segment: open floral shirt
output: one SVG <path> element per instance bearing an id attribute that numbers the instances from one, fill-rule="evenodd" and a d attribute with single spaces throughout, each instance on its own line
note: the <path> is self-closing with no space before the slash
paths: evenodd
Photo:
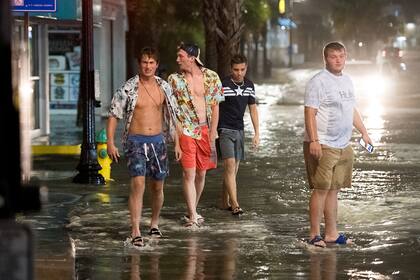
<path id="1" fill-rule="evenodd" d="M 136 75 L 124 83 L 124 85 L 115 92 L 111 104 L 108 115 L 120 119 L 125 118 L 125 125 L 122 140 L 123 145 L 125 145 L 137 101 L 139 96 L 138 92 L 139 76 Z M 177 110 L 177 101 L 172 93 L 172 90 L 168 83 L 159 77 L 155 76 L 156 81 L 158 85 L 164 93 L 166 106 L 162 106 L 164 111 L 162 129 L 167 142 L 173 140 L 173 136 L 175 131 L 176 117 L 178 115 Z"/>
<path id="2" fill-rule="evenodd" d="M 183 73 L 175 73 L 168 76 L 168 81 L 173 90 L 173 94 L 177 100 L 178 110 L 177 116 L 185 135 L 189 136 L 195 139 L 201 139 L 201 129 L 198 116 L 191 97 L 191 90 L 188 86 L 187 82 Z M 202 67 L 201 69 L 203 73 L 205 94 L 207 123 L 211 125 L 212 110 L 212 106 L 217 104 L 224 100 L 224 97 L 222 91 L 222 85 L 219 77 L 215 71 Z"/>

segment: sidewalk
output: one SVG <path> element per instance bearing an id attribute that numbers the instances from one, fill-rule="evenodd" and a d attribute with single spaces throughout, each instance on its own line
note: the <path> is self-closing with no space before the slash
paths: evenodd
<path id="1" fill-rule="evenodd" d="M 51 114 L 51 132 L 50 136 L 39 137 L 32 140 L 33 150 L 39 151 L 33 155 L 32 179 L 35 183 L 48 188 L 48 202 L 44 204 L 41 212 L 19 216 L 17 219 L 32 225 L 35 240 L 34 257 L 34 271 L 35 279 L 76 279 L 75 251 L 74 242 L 70 237 L 69 232 L 66 227 L 69 223 L 69 216 L 72 209 L 82 202 L 81 198 L 104 187 L 100 186 L 79 185 L 72 182 L 73 177 L 77 174 L 76 168 L 80 159 L 80 145 L 82 141 L 82 127 L 76 127 L 76 111 L 59 114 Z M 97 116 L 96 127 L 97 132 L 105 127 L 105 119 Z"/>

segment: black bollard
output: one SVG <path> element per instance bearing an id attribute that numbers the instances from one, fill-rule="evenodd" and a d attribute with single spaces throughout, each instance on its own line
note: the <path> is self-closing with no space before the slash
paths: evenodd
<path id="1" fill-rule="evenodd" d="M 73 182 L 83 184 L 88 184 L 101 185 L 105 184 L 105 180 L 102 175 L 97 172 L 102 168 L 98 163 L 95 139 L 95 114 L 94 110 L 96 102 L 94 95 L 94 67 L 93 44 L 93 11 L 92 0 L 84 0 L 82 3 L 82 52 L 81 75 L 81 86 L 80 90 L 82 101 L 83 143 L 82 141 L 80 160 L 77 169 L 80 172 L 73 178 Z"/>

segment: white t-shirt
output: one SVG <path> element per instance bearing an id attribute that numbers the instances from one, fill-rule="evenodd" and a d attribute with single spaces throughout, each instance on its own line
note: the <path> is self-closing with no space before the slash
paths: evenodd
<path id="1" fill-rule="evenodd" d="M 305 106 L 317 109 L 316 120 L 319 142 L 328 146 L 336 148 L 344 148 L 348 145 L 352 135 L 353 123 L 353 114 L 356 103 L 353 84 L 349 76 L 345 74 L 337 76 L 324 69 L 313 77 L 308 83 L 306 87 L 304 102 Z M 305 128 L 305 141 L 310 141 L 309 137 Z"/>

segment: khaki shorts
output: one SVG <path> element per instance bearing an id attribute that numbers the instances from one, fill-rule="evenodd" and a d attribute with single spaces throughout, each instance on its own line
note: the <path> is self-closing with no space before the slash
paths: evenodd
<path id="1" fill-rule="evenodd" d="M 347 187 L 351 187 L 353 163 L 353 150 L 350 144 L 345 149 L 333 148 L 322 144 L 322 156 L 320 160 L 315 160 L 309 153 L 309 143 L 304 141 L 304 156 L 308 180 L 310 188 L 312 189 L 333 190 Z"/>

